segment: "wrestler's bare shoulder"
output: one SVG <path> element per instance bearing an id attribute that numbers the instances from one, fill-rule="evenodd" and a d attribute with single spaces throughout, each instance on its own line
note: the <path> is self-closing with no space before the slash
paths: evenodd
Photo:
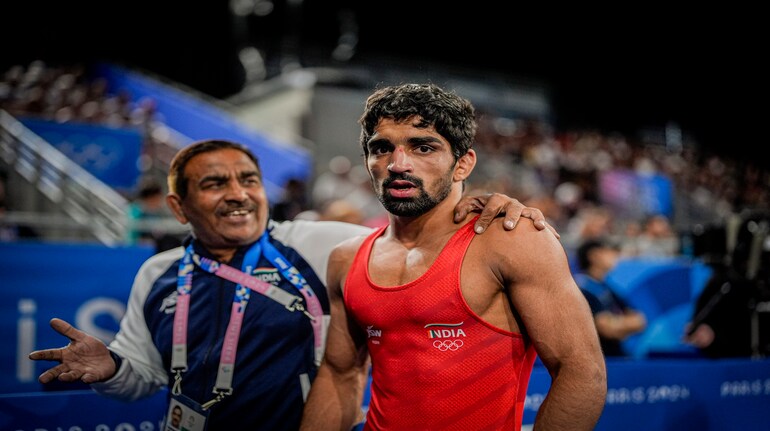
<path id="1" fill-rule="evenodd" d="M 564 253 L 563 248 L 558 238 L 547 230 L 538 230 L 531 220 L 522 218 L 513 230 L 505 230 L 502 225 L 502 217 L 494 220 L 483 234 L 478 235 L 474 238 L 473 247 L 487 255 L 502 255 L 525 262 L 531 259 L 536 259 L 552 253 Z"/>
<path id="2" fill-rule="evenodd" d="M 365 239 L 366 239 L 367 235 L 359 235 L 347 239 L 343 241 L 336 245 L 332 251 L 332 256 L 339 258 L 352 257 L 358 250 Z"/>

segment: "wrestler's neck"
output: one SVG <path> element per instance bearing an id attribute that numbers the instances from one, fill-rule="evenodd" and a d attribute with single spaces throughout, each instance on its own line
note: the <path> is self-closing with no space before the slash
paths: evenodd
<path id="1" fill-rule="evenodd" d="M 411 217 L 406 217 L 389 214 L 390 224 L 384 236 L 401 243 L 408 248 L 431 242 L 448 235 L 450 236 L 462 227 L 464 223 L 453 223 L 454 208 L 459 201 L 460 197 L 454 198 L 450 195 L 436 206 L 422 215 Z M 475 214 L 471 213 L 465 220 L 470 220 Z"/>

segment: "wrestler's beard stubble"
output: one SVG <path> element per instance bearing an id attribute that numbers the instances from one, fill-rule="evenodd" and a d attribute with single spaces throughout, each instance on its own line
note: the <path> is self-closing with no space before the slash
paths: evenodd
<path id="1" fill-rule="evenodd" d="M 384 180 L 379 188 L 373 182 L 373 186 L 376 191 L 377 198 L 388 212 L 395 215 L 405 217 L 415 217 L 424 214 L 433 208 L 446 198 L 450 194 L 452 183 L 451 171 L 446 175 L 441 177 L 436 180 L 433 185 L 433 189 L 436 190 L 436 194 L 432 196 L 425 190 L 423 181 L 419 178 L 404 174 L 391 174 L 388 178 Z M 395 198 L 386 192 L 388 185 L 397 180 L 403 180 L 411 182 L 419 189 L 419 194 L 413 198 Z"/>

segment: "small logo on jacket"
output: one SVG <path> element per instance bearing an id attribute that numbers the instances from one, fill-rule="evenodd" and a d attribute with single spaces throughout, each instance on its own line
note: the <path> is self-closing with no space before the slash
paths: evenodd
<path id="1" fill-rule="evenodd" d="M 159 312 L 163 312 L 166 314 L 173 314 L 175 311 L 177 301 L 178 293 L 175 289 L 174 291 L 164 298 L 159 308 Z"/>
<path id="2" fill-rule="evenodd" d="M 464 322 L 458 323 L 434 323 L 425 325 L 424 328 L 428 329 L 428 338 L 434 340 L 432 344 L 436 348 L 441 351 L 456 351 L 464 345 L 464 341 L 461 339 L 467 336 L 463 329 L 461 327 Z"/>
<path id="3" fill-rule="evenodd" d="M 264 282 L 272 284 L 276 286 L 280 284 L 281 279 L 281 275 L 278 269 L 270 267 L 259 267 L 254 269 L 253 273 L 254 277 Z"/>

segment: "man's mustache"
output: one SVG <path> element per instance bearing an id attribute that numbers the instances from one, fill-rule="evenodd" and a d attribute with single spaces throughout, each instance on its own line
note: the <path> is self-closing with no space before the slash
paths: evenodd
<path id="1" fill-rule="evenodd" d="M 419 178 L 406 174 L 401 173 L 399 174 L 390 174 L 388 178 L 384 180 L 382 184 L 383 188 L 388 188 L 395 181 L 407 181 L 413 183 L 417 188 L 422 188 L 424 182 Z"/>

